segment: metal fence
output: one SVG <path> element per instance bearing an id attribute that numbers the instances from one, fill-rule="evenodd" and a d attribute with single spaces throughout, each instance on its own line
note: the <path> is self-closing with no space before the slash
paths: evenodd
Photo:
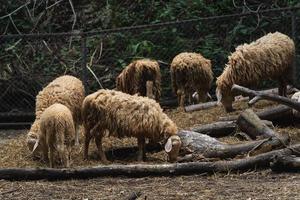
<path id="1" fill-rule="evenodd" d="M 209 17 L 180 21 L 103 30 L 86 32 L 10 35 L 0 35 L 0 116 L 11 116 L 12 122 L 19 115 L 26 115 L 34 113 L 36 95 L 45 85 L 58 76 L 65 74 L 70 74 L 81 78 L 85 84 L 88 94 L 99 89 L 99 85 L 86 66 L 90 67 L 100 79 L 105 88 L 115 88 L 115 78 L 122 69 L 134 59 L 146 57 L 158 60 L 161 66 L 163 99 L 174 97 L 170 87 L 169 64 L 175 55 L 181 52 L 188 51 L 199 52 L 206 57 L 212 60 L 214 74 L 215 78 L 220 75 L 226 62 L 227 57 L 237 45 L 254 40 L 269 32 L 279 31 L 288 35 L 295 40 L 296 47 L 299 47 L 299 27 L 300 8 L 283 8 L 238 14 Z M 299 52 L 297 52 L 295 67 L 299 65 Z M 216 88 L 214 84 L 212 91 Z M 295 76 L 298 79 L 299 73 Z M 298 80 L 296 84 L 300 84 Z M 266 84 L 273 84 L 268 82 Z"/>

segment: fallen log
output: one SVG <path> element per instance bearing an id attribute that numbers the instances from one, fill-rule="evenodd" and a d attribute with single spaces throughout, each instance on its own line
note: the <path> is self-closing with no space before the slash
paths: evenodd
<path id="1" fill-rule="evenodd" d="M 273 157 L 270 163 L 270 168 L 271 166 L 272 171 L 277 172 L 300 172 L 300 157 L 296 157 L 295 155 L 277 155 Z"/>
<path id="2" fill-rule="evenodd" d="M 200 104 L 196 104 L 187 106 L 186 105 L 184 109 L 185 111 L 186 112 L 190 112 L 194 111 L 203 110 L 213 107 L 217 106 L 218 102 L 216 101 L 212 101 L 210 102 L 202 103 Z"/>
<path id="3" fill-rule="evenodd" d="M 265 138 L 272 137 L 276 136 L 277 134 L 270 128 L 264 123 L 260 120 L 258 116 L 254 113 L 252 109 L 246 109 L 245 111 L 240 114 L 236 122 L 239 128 L 242 132 L 244 132 L 250 136 L 250 138 L 255 139 L 259 136 L 261 136 Z"/>
<path id="4" fill-rule="evenodd" d="M 289 139 L 288 135 L 277 136 L 265 139 L 254 141 L 247 142 L 239 144 L 231 144 L 231 145 L 223 143 L 207 135 L 195 132 L 189 131 L 180 131 L 177 135 L 181 138 L 182 146 L 182 152 L 195 153 L 200 154 L 207 158 L 231 158 L 251 152 L 255 153 L 254 151 L 264 152 L 269 151 L 273 149 L 279 148 L 283 148 L 289 144 Z"/>
<path id="5" fill-rule="evenodd" d="M 265 110 L 257 112 L 256 113 L 259 118 L 264 120 L 268 120 L 273 122 L 280 121 L 283 119 L 293 119 L 292 109 L 287 106 L 283 105 L 281 105 L 274 107 L 265 109 Z M 222 121 L 235 121 L 240 116 L 238 115 L 232 115 L 234 116 L 220 117 L 219 120 Z"/>
<path id="6" fill-rule="evenodd" d="M 211 101 L 213 102 L 209 102 L 192 105 L 186 106 L 184 110 L 187 112 L 197 111 L 200 110 L 204 110 L 209 108 L 214 107 L 218 105 L 218 102 L 216 101 Z M 273 89 L 262 90 L 258 92 L 260 92 L 266 94 L 278 94 L 278 88 L 271 88 Z M 299 91 L 298 89 L 293 87 L 293 86 L 288 85 L 287 88 L 287 94 L 291 94 Z M 235 101 L 248 101 L 249 99 L 249 97 L 237 96 L 235 97 Z"/>
<path id="7" fill-rule="evenodd" d="M 212 137 L 221 137 L 226 136 L 236 131 L 236 123 L 232 121 L 227 121 L 225 122 L 216 122 L 214 123 L 197 126 L 191 128 L 191 131 L 197 132 L 208 135 Z"/>
<path id="8" fill-rule="evenodd" d="M 228 161 L 204 162 L 175 163 L 173 164 L 169 163 L 165 164 L 141 164 L 119 165 L 102 165 L 94 167 L 86 168 L 53 169 L 51 168 L 14 168 L 0 169 L 0 179 L 9 180 L 42 180 L 40 179 L 55 180 L 80 179 L 102 177 L 114 177 L 123 176 L 132 177 L 155 176 L 165 176 L 209 173 L 235 171 L 255 170 L 259 168 L 266 168 L 270 166 L 271 159 L 275 156 L 282 155 L 287 156 L 293 153 L 293 149 L 299 151 L 300 149 L 300 145 L 296 145 L 289 148 L 279 150 L 275 150 L 270 152 L 247 158 Z"/>
<path id="9" fill-rule="evenodd" d="M 297 102 L 290 99 L 289 98 L 273 94 L 268 94 L 260 92 L 244 87 L 234 84 L 232 87 L 232 92 L 240 93 L 245 94 L 251 96 L 255 96 L 254 98 L 250 100 L 248 104 L 251 105 L 252 105 L 259 101 L 260 100 L 264 99 L 269 100 L 280 103 L 284 105 L 288 106 L 298 111 L 300 111 L 300 102 Z"/>
<path id="10" fill-rule="evenodd" d="M 212 137 L 222 137 L 227 136 L 235 132 L 236 132 L 237 125 L 236 122 L 232 121 L 223 121 L 219 122 L 216 122 L 208 124 L 197 126 L 190 128 L 190 130 L 196 132 L 208 135 Z M 269 127 L 273 128 L 274 127 L 272 122 L 267 120 L 260 120 Z"/>

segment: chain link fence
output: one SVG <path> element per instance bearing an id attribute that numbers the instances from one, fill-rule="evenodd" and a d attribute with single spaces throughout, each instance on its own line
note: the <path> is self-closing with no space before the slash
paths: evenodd
<path id="1" fill-rule="evenodd" d="M 87 66 L 96 74 L 104 88 L 114 89 L 115 85 L 115 78 L 125 66 L 135 59 L 144 58 L 151 58 L 159 61 L 162 74 L 162 100 L 174 98 L 171 89 L 171 83 L 169 71 L 169 65 L 174 57 L 181 52 L 199 52 L 205 57 L 212 60 L 214 76 L 219 77 L 227 61 L 227 57 L 234 50 L 237 45 L 253 41 L 269 32 L 279 31 L 292 37 L 296 44 L 296 50 L 299 46 L 299 27 L 300 8 L 281 8 L 256 12 L 201 18 L 189 20 L 146 25 L 89 32 L 81 32 L 50 34 L 6 35 L 0 36 L 0 116 L 12 116 L 12 121 L 16 121 L 18 115 L 29 115 L 34 113 L 36 95 L 42 88 L 55 78 L 64 74 L 74 75 L 84 81 L 88 94 L 97 90 L 101 87 L 86 66 Z M 298 66 L 300 62 L 299 52 L 298 50 L 295 65 L 297 69 L 296 79 L 299 80 L 299 71 Z M 260 87 L 274 86 L 272 82 L 266 80 Z M 215 83 L 210 91 L 214 93 Z M 300 81 L 295 81 L 298 86 Z"/>

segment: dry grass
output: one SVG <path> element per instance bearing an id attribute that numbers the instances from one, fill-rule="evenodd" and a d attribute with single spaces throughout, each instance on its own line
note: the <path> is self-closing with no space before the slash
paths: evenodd
<path id="1" fill-rule="evenodd" d="M 40 159 L 33 159 L 33 158 L 27 148 L 25 140 L 26 138 L 26 130 L 24 130 L 23 134 L 19 135 L 14 138 L 9 140 L 5 145 L 0 145 L 0 166 L 1 168 L 18 167 L 45 167 L 48 165 Z M 167 110 L 166 112 L 175 122 L 181 129 L 188 129 L 194 125 L 205 124 L 217 121 L 220 116 L 225 116 L 230 115 L 225 113 L 222 107 L 216 107 L 211 109 L 187 113 L 176 110 Z M 82 145 L 74 150 L 72 161 L 72 167 L 94 166 L 100 164 L 101 164 L 97 151 L 94 141 L 91 141 L 90 149 L 89 153 L 90 159 L 86 161 L 82 159 L 83 150 Z M 138 146 L 135 138 L 127 138 L 121 139 L 110 137 L 106 137 L 103 142 L 104 148 L 107 150 L 112 150 L 117 148 Z M 166 152 L 162 151 L 157 153 L 147 153 L 147 163 L 160 163 L 167 162 L 167 157 Z M 116 156 L 109 158 L 115 163 L 119 163 L 123 164 L 132 163 L 136 163 L 136 154 L 130 154 L 132 155 Z M 300 140 L 300 131 L 298 131 L 298 127 L 291 127 L 279 128 L 275 128 L 281 133 L 286 133 L 290 134 L 293 140 L 298 141 Z M 275 106 L 276 104 L 265 101 L 261 101 L 252 109 L 257 110 L 267 107 Z M 237 110 L 236 112 L 230 114 L 231 115 L 237 114 L 248 107 L 247 106 L 246 102 L 239 102 L 234 105 Z M 219 139 L 222 141 L 231 144 L 240 142 L 236 137 L 230 136 Z M 14 135 L 14 129 L 10 134 Z"/>
<path id="2" fill-rule="evenodd" d="M 122 177 L 116 178 L 101 178 L 86 180 L 52 181 L 16 181 L 12 182 L 8 181 L 0 180 L 0 199 L 84 199 L 127 199 L 132 193 L 141 191 L 142 195 L 139 199 L 230 199 L 300 199 L 299 191 L 300 183 L 300 175 L 296 174 L 275 174 L 268 170 L 258 172 L 252 171 L 241 174 L 237 173 L 231 174 L 214 174 L 208 177 L 206 174 L 189 176 L 129 178 Z M 41 162 L 40 160 L 33 160 L 25 144 L 25 135 L 28 130 L 17 131 L 13 130 L 8 130 L 0 133 L 0 168 L 15 167 L 45 167 L 46 163 Z M 184 113 L 177 110 L 169 110 L 165 112 L 177 123 L 180 128 L 186 129 L 196 124 L 205 124 L 217 121 L 219 117 L 228 115 L 219 106 L 205 111 L 199 111 L 191 113 Z M 73 166 L 89 166 L 101 164 L 99 163 L 94 142 L 91 142 L 90 151 L 90 160 L 86 161 L 82 161 L 82 153 L 80 148 L 76 151 L 73 157 Z M 121 139 L 111 138 L 105 138 L 104 142 L 105 150 L 123 147 L 136 146 L 136 140 L 132 138 Z M 284 134 L 289 134 L 294 141 L 300 141 L 300 131 L 298 125 L 286 127 L 276 127 L 277 131 Z M 166 162 L 166 156 L 164 152 L 148 153 L 148 162 L 159 163 Z M 132 154 L 119 158 L 114 158 L 114 163 L 135 163 L 136 155 Z M 276 105 L 268 102 L 262 101 L 254 107 L 255 110 Z M 234 106 L 239 109 L 233 114 L 237 114 L 247 107 L 246 102 L 241 102 Z M 222 139 L 223 142 L 233 143 L 240 142 L 234 137 L 230 136 Z"/>

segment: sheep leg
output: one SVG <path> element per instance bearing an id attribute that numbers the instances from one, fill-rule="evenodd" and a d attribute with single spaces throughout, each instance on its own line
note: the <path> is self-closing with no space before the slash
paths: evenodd
<path id="1" fill-rule="evenodd" d="M 43 157 L 46 162 L 48 162 L 49 158 L 48 157 L 48 147 L 45 141 L 45 140 L 42 139 L 39 141 L 42 148 L 43 153 Z"/>
<path id="2" fill-rule="evenodd" d="M 184 108 L 185 96 L 185 94 L 183 90 L 180 89 L 178 90 L 177 91 L 178 105 L 182 108 Z"/>
<path id="3" fill-rule="evenodd" d="M 138 161 L 142 161 L 146 158 L 145 151 L 145 138 L 143 137 L 139 137 L 138 140 Z"/>
<path id="4" fill-rule="evenodd" d="M 278 94 L 281 96 L 285 96 L 286 98 L 287 94 L 287 85 L 285 81 L 283 80 L 279 80 Z"/>
<path id="5" fill-rule="evenodd" d="M 84 133 L 85 137 L 84 150 L 84 159 L 86 160 L 88 159 L 88 155 L 89 145 L 91 138 L 92 138 L 90 134 L 90 131 L 85 129 L 85 135 Z"/>
<path id="6" fill-rule="evenodd" d="M 101 159 L 103 163 L 108 163 L 108 161 L 106 157 L 104 150 L 103 152 L 102 141 L 102 136 L 99 136 L 95 137 L 96 146 L 97 146 L 99 153 Z"/>
<path id="7" fill-rule="evenodd" d="M 79 137 L 80 131 L 79 126 L 80 125 L 76 124 L 75 131 L 75 146 L 79 146 Z"/>
<path id="8" fill-rule="evenodd" d="M 188 96 L 189 99 L 189 103 L 190 105 L 193 104 L 192 97 L 192 93 L 189 93 Z"/>
<path id="9" fill-rule="evenodd" d="M 49 148 L 50 160 L 49 158 L 50 162 L 50 168 L 53 168 L 54 166 L 54 149 L 51 145 Z"/>

